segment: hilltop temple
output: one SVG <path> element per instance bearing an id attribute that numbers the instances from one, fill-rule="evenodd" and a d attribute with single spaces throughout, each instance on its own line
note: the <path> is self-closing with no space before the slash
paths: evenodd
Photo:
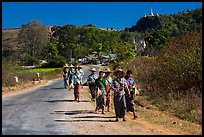
<path id="1" fill-rule="evenodd" d="M 152 16 L 160 16 L 158 14 L 154 14 L 152 9 L 151 7 L 151 11 L 149 15 L 144 14 L 146 15 L 143 17 Z"/>

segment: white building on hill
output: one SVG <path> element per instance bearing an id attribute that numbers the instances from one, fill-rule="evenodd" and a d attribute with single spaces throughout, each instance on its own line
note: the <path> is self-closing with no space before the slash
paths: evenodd
<path id="1" fill-rule="evenodd" d="M 144 14 L 146 15 L 143 17 L 147 17 L 150 16 L 148 17 L 155 16 L 159 16 L 159 14 L 155 14 L 153 13 L 153 9 L 151 7 L 151 11 L 149 15 Z"/>

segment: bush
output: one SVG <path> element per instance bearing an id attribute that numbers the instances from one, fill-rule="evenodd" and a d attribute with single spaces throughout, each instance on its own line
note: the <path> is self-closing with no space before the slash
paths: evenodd
<path id="1" fill-rule="evenodd" d="M 30 56 L 32 57 L 28 58 L 28 59 L 25 65 L 27 66 L 39 64 L 39 60 L 35 57 Z"/>
<path id="2" fill-rule="evenodd" d="M 158 56 L 157 63 L 156 65 L 158 66 L 157 73 L 157 83 L 159 86 L 164 88 L 161 90 L 166 90 L 166 88 L 173 92 L 177 91 L 179 92 L 183 92 L 183 94 L 186 94 L 191 91 L 192 92 L 196 94 L 201 94 L 202 74 L 201 76 L 202 68 L 201 64 L 202 38 L 200 30 L 187 35 L 174 39 L 168 43 L 167 48 L 163 50 L 160 56 Z M 195 89 L 194 91 L 190 89 Z"/>
<path id="3" fill-rule="evenodd" d="M 58 56 L 53 59 L 49 60 L 47 64 L 44 64 L 40 67 L 45 68 L 58 68 L 63 67 L 66 62 L 65 58 L 61 56 Z"/>
<path id="4" fill-rule="evenodd" d="M 15 70 L 11 62 L 12 61 L 7 60 L 6 58 L 2 58 L 2 86 L 9 86 L 7 87 L 12 86 L 16 85 L 15 84 L 15 78 L 14 80 L 15 74 Z"/>

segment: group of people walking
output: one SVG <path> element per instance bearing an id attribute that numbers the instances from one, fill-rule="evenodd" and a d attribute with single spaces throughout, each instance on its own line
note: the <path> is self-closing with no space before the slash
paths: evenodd
<path id="1" fill-rule="evenodd" d="M 126 75 L 125 72 L 121 69 L 119 69 L 114 72 L 113 72 L 108 68 L 102 71 L 99 71 L 99 74 L 96 74 L 97 70 L 94 68 L 90 68 L 92 69 L 88 70 L 92 73 L 88 76 L 87 81 L 91 95 L 91 99 L 92 101 L 96 101 L 96 106 L 95 110 L 96 112 L 100 109 L 102 109 L 102 114 L 105 114 L 105 109 L 107 106 L 107 111 L 110 111 L 110 109 L 112 94 L 113 92 L 114 98 L 113 96 L 114 102 L 114 107 L 115 111 L 116 119 L 115 121 L 119 121 L 119 118 L 122 118 L 124 122 L 126 119 L 125 115 L 127 111 L 133 112 L 133 119 L 137 118 L 136 114 L 135 113 L 134 96 L 134 92 L 136 87 L 136 84 L 132 76 L 132 72 L 131 70 L 127 70 Z M 74 97 L 76 101 L 80 102 L 79 97 L 79 91 L 81 86 L 83 89 L 82 79 L 84 75 L 84 73 L 81 66 L 77 66 L 75 67 L 72 65 L 69 66 L 65 64 L 63 72 L 64 82 L 64 87 L 69 89 L 69 85 L 73 84 L 74 86 Z M 114 73 L 115 77 L 113 80 L 110 73 Z"/>
<path id="2" fill-rule="evenodd" d="M 114 72 L 115 78 L 116 79 L 112 79 L 110 75 L 113 72 L 108 68 L 107 68 L 103 71 L 99 71 L 99 75 L 97 78 L 96 69 L 92 68 L 90 69 L 91 73 L 88 77 L 87 81 L 88 81 L 90 92 L 91 92 L 92 100 L 94 102 L 96 98 L 96 107 L 95 111 L 97 112 L 97 110 L 101 108 L 102 110 L 102 114 L 104 114 L 104 110 L 106 106 L 108 112 L 110 108 L 111 98 L 111 91 L 113 91 L 114 95 L 113 100 L 114 98 L 114 106 L 116 117 L 116 121 L 119 121 L 119 118 L 122 118 L 124 122 L 126 119 L 125 115 L 127 111 L 133 112 L 133 119 L 137 118 L 136 113 L 135 115 L 134 96 L 134 92 L 136 87 L 136 83 L 132 77 L 132 71 L 128 70 L 125 76 L 125 72 L 121 69 L 119 69 Z"/>

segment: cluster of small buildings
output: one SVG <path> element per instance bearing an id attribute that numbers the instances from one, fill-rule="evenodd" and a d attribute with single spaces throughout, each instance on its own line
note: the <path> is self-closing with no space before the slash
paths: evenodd
<path id="1" fill-rule="evenodd" d="M 113 54 L 109 53 L 111 54 L 101 55 L 99 56 L 95 50 L 94 52 L 91 53 L 93 54 L 90 54 L 84 58 L 81 58 L 77 60 L 80 62 L 86 64 L 94 64 L 103 65 L 107 65 L 111 62 L 110 61 L 117 59 L 117 55 L 115 54 Z"/>

